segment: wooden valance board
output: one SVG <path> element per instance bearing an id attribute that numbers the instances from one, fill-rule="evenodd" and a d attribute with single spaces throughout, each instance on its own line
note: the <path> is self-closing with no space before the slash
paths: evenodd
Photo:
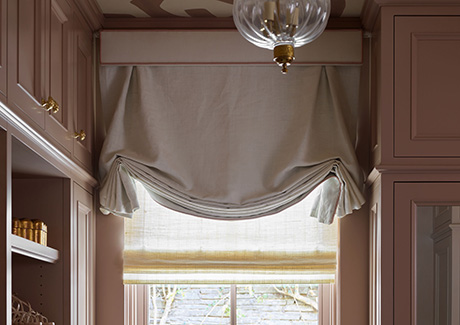
<path id="1" fill-rule="evenodd" d="M 185 65 L 208 64 L 273 64 L 273 56 L 272 51 L 257 47 L 246 40 L 235 30 L 106 30 L 100 32 L 100 64 L 105 65 Z M 351 30 L 327 30 L 316 40 L 302 47 L 295 49 L 296 60 L 293 64 L 312 65 L 358 65 L 362 63 L 362 44 L 363 32 L 359 29 Z"/>

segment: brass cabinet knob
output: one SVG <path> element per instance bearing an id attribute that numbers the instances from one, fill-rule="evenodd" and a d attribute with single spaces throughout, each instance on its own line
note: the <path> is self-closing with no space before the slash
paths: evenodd
<path id="1" fill-rule="evenodd" d="M 85 140 L 86 136 L 86 134 L 84 130 L 80 130 L 80 132 L 79 133 L 75 132 L 73 136 L 76 139 L 80 141 L 81 141 Z"/>
<path id="2" fill-rule="evenodd" d="M 53 113 L 57 113 L 60 109 L 59 104 L 50 96 L 49 95 L 48 100 L 42 99 L 42 101 L 41 103 L 43 108 L 48 112 Z"/>

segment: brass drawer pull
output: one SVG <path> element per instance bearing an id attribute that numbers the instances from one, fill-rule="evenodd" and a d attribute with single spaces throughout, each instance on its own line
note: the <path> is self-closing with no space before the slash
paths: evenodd
<path id="1" fill-rule="evenodd" d="M 59 104 L 50 96 L 49 95 L 48 100 L 42 99 L 42 101 L 41 103 L 43 108 L 48 112 L 53 113 L 57 113 L 60 109 Z"/>
<path id="2" fill-rule="evenodd" d="M 79 133 L 75 132 L 73 137 L 78 140 L 81 141 L 85 140 L 86 136 L 86 134 L 84 130 L 81 130 Z"/>

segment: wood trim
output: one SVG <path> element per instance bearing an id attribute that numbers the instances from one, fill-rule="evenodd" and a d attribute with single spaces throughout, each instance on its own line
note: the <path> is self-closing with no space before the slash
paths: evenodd
<path id="1" fill-rule="evenodd" d="M 237 31 L 231 30 L 126 30 L 103 30 L 100 36 L 101 47 L 100 52 L 100 63 L 106 65 L 151 65 L 206 64 L 262 64 L 273 65 L 272 52 L 255 46 L 244 39 Z M 306 64 L 328 64 L 339 65 L 362 64 L 363 57 L 362 44 L 362 30 L 330 30 L 323 33 L 317 40 L 297 49 L 295 65 Z"/>
<path id="2" fill-rule="evenodd" d="M 452 307 L 451 324 L 460 324 L 460 207 L 452 207 L 452 223 L 450 227 L 452 231 Z"/>
<path id="3" fill-rule="evenodd" d="M 458 195 L 460 188 L 460 182 L 407 183 L 399 182 L 395 182 L 393 191 L 394 199 L 394 247 L 399 247 L 394 253 L 394 298 L 393 302 L 394 314 L 394 324 L 415 325 L 416 321 L 415 313 L 416 309 L 414 294 L 413 272 L 415 267 L 413 263 L 415 259 L 413 248 L 414 248 L 414 222 L 417 212 L 417 207 L 423 206 L 440 205 L 459 205 L 460 201 Z"/>
<path id="4" fill-rule="evenodd" d="M 12 306 L 11 302 L 12 288 L 12 266 L 11 243 L 10 237 L 11 229 L 11 181 L 11 155 L 8 153 L 11 152 L 11 135 L 5 130 L 0 128 L 0 259 L 5 263 L 1 263 L 0 274 L 0 292 L 3 292 L 0 296 L 0 323 L 7 325 L 11 325 L 11 310 Z"/>
<path id="5" fill-rule="evenodd" d="M 7 39 L 8 35 L 7 32 L 7 0 L 0 0 L 0 100 L 6 101 L 7 89 Z"/>
<path id="6" fill-rule="evenodd" d="M 83 185 L 90 189 L 98 185 L 98 181 L 68 157 L 55 147 L 36 131 L 21 119 L 7 107 L 0 102 L 0 118 L 4 118 L 10 125 L 10 132 L 17 138 L 25 144 L 32 148 L 44 158 L 49 161 L 58 169 L 68 176 L 76 180 Z"/>
<path id="7" fill-rule="evenodd" d="M 455 164 L 456 162 L 458 165 L 458 159 L 455 159 L 455 163 L 453 160 L 452 164 L 446 165 L 448 164 L 439 165 L 439 158 L 438 160 L 431 159 L 434 163 L 438 163 L 438 164 L 431 165 L 427 164 L 428 165 L 402 164 L 383 164 L 375 166 L 375 170 L 376 170 L 380 173 L 385 174 L 389 173 L 410 174 L 439 173 L 447 174 L 460 172 L 460 166 Z M 443 162 L 445 162 L 450 159 L 443 159 Z M 424 158 L 424 164 L 426 161 Z M 412 161 L 415 163 L 417 161 Z"/>
<path id="8" fill-rule="evenodd" d="M 369 306 L 370 310 L 370 317 L 369 324 L 376 325 L 378 321 L 380 305 L 379 293 L 378 286 L 380 275 L 378 268 L 378 263 L 380 255 L 379 252 L 380 247 L 379 238 L 380 225 L 379 216 L 379 204 L 377 201 L 370 210 L 370 278 L 370 302 Z"/>
<path id="9" fill-rule="evenodd" d="M 149 285 L 124 285 L 124 325 L 144 325 L 149 323 L 148 315 L 149 309 Z"/>
<path id="10" fill-rule="evenodd" d="M 234 284 L 230 285 L 230 325 L 237 325 L 237 285 L 235 284 Z"/>
<path id="11" fill-rule="evenodd" d="M 102 25 L 103 29 L 236 29 L 234 22 L 232 17 L 228 18 L 205 17 L 199 18 L 170 17 L 166 18 L 160 17 L 156 18 L 115 17 L 104 17 Z M 326 29 L 362 29 L 361 20 L 356 17 L 331 17 L 328 22 Z"/>
<path id="12" fill-rule="evenodd" d="M 99 6 L 95 0 L 73 0 L 74 5 L 79 11 L 90 28 L 93 31 L 99 30 L 103 26 L 104 18 L 101 10 Z"/>
<path id="13" fill-rule="evenodd" d="M 124 236 L 124 219 L 113 215 L 104 215 L 98 210 L 96 210 L 96 253 L 97 257 L 96 274 L 96 325 L 122 325 L 124 318 L 124 296 L 123 273 L 123 258 Z"/>
<path id="14" fill-rule="evenodd" d="M 59 251 L 53 248 L 45 246 L 18 236 L 12 234 L 10 239 L 11 243 L 11 251 L 19 254 L 50 263 L 56 263 L 59 258 Z"/>
<path id="15" fill-rule="evenodd" d="M 362 24 L 365 30 L 368 31 L 372 31 L 374 30 L 374 26 L 378 16 L 380 8 L 376 1 L 370 0 L 371 1 L 366 1 L 365 5 L 363 9 L 361 18 Z"/>
<path id="16" fill-rule="evenodd" d="M 335 290 L 337 285 L 333 284 L 323 284 L 319 285 L 318 296 L 318 312 L 319 310 L 318 319 L 318 325 L 336 325 L 337 323 L 336 315 L 337 301 L 336 292 Z"/>
<path id="17" fill-rule="evenodd" d="M 337 325 L 350 325 L 348 324 L 360 325 L 369 324 L 369 226 L 369 222 L 368 205 L 366 204 L 359 210 L 355 211 L 350 215 L 339 219 L 339 230 L 338 243 L 339 249 L 337 258 L 338 264 L 336 280 L 337 302 L 336 315 L 337 321 Z"/>
<path id="18" fill-rule="evenodd" d="M 94 209 L 93 205 L 94 203 L 92 192 L 90 193 L 76 183 L 73 183 L 74 218 L 76 218 L 76 234 L 74 230 L 77 247 L 77 257 L 76 261 L 78 266 L 77 283 L 78 296 L 77 299 L 77 314 L 78 324 L 93 325 L 95 324 L 94 304 L 95 300 L 94 298 L 95 294 L 94 285 L 95 266 L 93 263 L 95 245 L 93 227 L 95 217 L 93 213 Z"/>
<path id="19" fill-rule="evenodd" d="M 371 0 L 381 7 L 384 6 L 400 6 L 404 5 L 417 7 L 421 6 L 432 5 L 438 6 L 449 5 L 459 5 L 459 4 L 458 0 Z"/>
<path id="20" fill-rule="evenodd" d="M 370 0 L 365 3 L 362 13 L 361 20 L 363 28 L 367 31 L 373 31 L 375 23 L 381 7 L 386 6 L 400 6 L 402 5 L 414 7 L 432 5 L 440 6 L 447 5 L 459 5 L 458 0 L 438 0 L 436 1 L 430 0 L 374 0 Z"/>

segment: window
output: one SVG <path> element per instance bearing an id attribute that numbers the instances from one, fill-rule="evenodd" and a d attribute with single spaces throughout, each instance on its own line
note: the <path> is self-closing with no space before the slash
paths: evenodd
<path id="1" fill-rule="evenodd" d="M 155 325 L 178 324 L 194 325 L 241 324 L 303 324 L 314 325 L 333 324 L 334 285 L 327 285 L 334 281 L 336 269 L 337 224 L 330 226 L 321 224 L 306 215 L 310 202 L 315 199 L 314 193 L 301 203 L 277 215 L 246 221 L 228 221 L 212 220 L 183 215 L 164 208 L 152 200 L 141 185 L 137 183 L 138 196 L 141 207 L 132 220 L 125 220 L 125 235 L 124 268 L 126 325 Z"/>
<path id="2" fill-rule="evenodd" d="M 333 285 L 316 285 L 312 284 L 292 285 L 246 285 L 126 285 L 125 294 L 126 307 L 131 310 L 131 317 L 125 318 L 125 325 L 158 325 L 162 324 L 203 325 L 253 325 L 260 324 L 293 325 L 297 324 L 318 325 L 333 325 Z"/>

